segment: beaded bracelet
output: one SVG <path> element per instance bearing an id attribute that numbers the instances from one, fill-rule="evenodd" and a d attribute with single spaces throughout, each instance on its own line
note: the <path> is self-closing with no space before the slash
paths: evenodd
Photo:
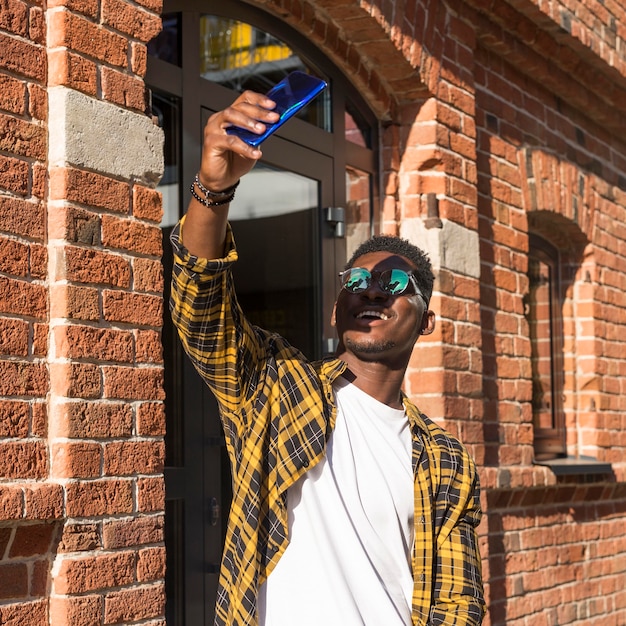
<path id="1" fill-rule="evenodd" d="M 196 175 L 190 189 L 192 195 L 195 199 L 206 207 L 221 206 L 229 203 L 234 199 L 235 191 L 239 184 L 240 180 L 232 186 L 220 192 L 215 192 L 208 189 L 200 182 L 198 173 Z M 204 194 L 204 198 L 198 194 L 195 188 L 196 186 Z"/>

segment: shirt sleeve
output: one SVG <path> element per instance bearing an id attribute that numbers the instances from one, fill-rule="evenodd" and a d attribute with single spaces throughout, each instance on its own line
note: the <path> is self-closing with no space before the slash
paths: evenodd
<path id="1" fill-rule="evenodd" d="M 196 369 L 214 394 L 220 406 L 225 429 L 236 429 L 230 435 L 241 436 L 241 429 L 245 428 L 247 424 L 237 423 L 238 416 L 247 413 L 238 410 L 250 397 L 255 388 L 264 364 L 262 340 L 242 313 L 234 291 L 232 268 L 238 257 L 231 229 L 228 227 L 224 258 L 211 260 L 199 258 L 190 254 L 183 244 L 181 236 L 185 218 L 183 217 L 171 234 L 174 257 L 170 303 L 171 316 L 184 349 Z"/>
<path id="2" fill-rule="evenodd" d="M 442 481 L 435 503 L 436 527 L 437 528 L 433 599 L 430 613 L 429 626 L 477 626 L 482 623 L 485 611 L 480 558 L 476 528 L 481 518 L 479 483 L 474 461 L 462 447 L 449 456 L 444 454 L 441 465 Z"/>

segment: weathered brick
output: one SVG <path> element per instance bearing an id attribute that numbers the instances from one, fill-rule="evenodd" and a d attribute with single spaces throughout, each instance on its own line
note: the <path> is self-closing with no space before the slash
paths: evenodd
<path id="1" fill-rule="evenodd" d="M 165 405 L 161 402 L 141 402 L 137 408 L 136 425 L 137 436 L 163 436 L 165 432 L 166 419 L 165 414 Z"/>
<path id="2" fill-rule="evenodd" d="M 48 259 L 46 246 L 34 243 L 29 244 L 29 273 L 31 278 L 40 279 L 45 279 L 47 276 L 47 263 Z"/>
<path id="3" fill-rule="evenodd" d="M 166 558 L 165 546 L 158 546 L 156 547 L 151 547 L 139 550 L 137 564 L 137 580 L 140 582 L 162 579 L 165 577 Z"/>
<path id="4" fill-rule="evenodd" d="M 156 400 L 164 400 L 163 379 L 163 369 L 153 367 L 144 367 L 140 368 L 116 366 L 103 366 L 104 380 L 104 397 L 111 399 Z"/>
<path id="5" fill-rule="evenodd" d="M 157 584 L 147 587 L 143 587 L 121 590 L 107 594 L 105 598 L 105 623 L 110 624 L 136 621 L 159 616 L 164 613 L 165 605 L 165 591 L 164 584 Z"/>
<path id="6" fill-rule="evenodd" d="M 133 186 L 133 215 L 137 218 L 153 221 L 158 224 L 161 222 L 163 216 L 162 195 L 159 191 L 138 185 Z"/>
<path id="7" fill-rule="evenodd" d="M 145 43 L 151 40 L 161 31 L 162 25 L 158 14 L 144 10 L 140 7 L 129 4 L 123 0 L 102 0 L 102 14 L 104 23 L 113 28 Z"/>
<path id="8" fill-rule="evenodd" d="M 9 72 L 18 74 L 38 81 L 43 84 L 46 79 L 45 49 L 29 42 L 8 35 L 4 33 L 0 32 L 0 66 Z"/>
<path id="9" fill-rule="evenodd" d="M 26 110 L 26 84 L 22 81 L 10 76 L 0 74 L 0 109 L 22 116 Z"/>
<path id="10" fill-rule="evenodd" d="M 41 555 L 45 555 L 49 550 L 56 535 L 57 527 L 54 523 L 21 524 L 16 528 L 14 537 L 9 554 L 9 558 L 26 557 L 31 557 Z"/>
<path id="11" fill-rule="evenodd" d="M 75 597 L 53 596 L 50 599 L 50 623 L 56 626 L 101 626 L 104 601 L 101 595 L 88 595 Z"/>
<path id="12" fill-rule="evenodd" d="M 38 44 L 45 45 L 46 41 L 46 34 L 44 14 L 42 8 L 36 6 L 34 7 L 30 7 L 29 14 L 29 38 L 34 42 Z"/>
<path id="13" fill-rule="evenodd" d="M 48 173 L 47 168 L 44 164 L 34 163 L 32 166 L 31 198 L 43 200 L 46 197 L 47 191 Z"/>
<path id="14" fill-rule="evenodd" d="M 45 365 L 39 363 L 6 361 L 0 361 L 0 395 L 7 396 L 18 396 L 41 397 L 45 395 L 48 391 L 48 374 Z"/>
<path id="15" fill-rule="evenodd" d="M 32 413 L 31 428 L 31 434 L 36 437 L 47 437 L 48 433 L 48 415 L 47 410 L 48 406 L 46 397 L 42 401 L 30 403 Z"/>
<path id="16" fill-rule="evenodd" d="M 74 438 L 88 438 L 92 439 L 124 437 L 130 436 L 132 432 L 133 418 L 132 410 L 128 403 L 100 402 L 68 402 L 59 404 L 55 412 L 59 436 Z"/>
<path id="17" fill-rule="evenodd" d="M 97 64 L 92 60 L 71 52 L 65 49 L 50 50 L 48 57 L 49 69 L 48 68 L 50 86 L 65 86 L 92 96 L 97 96 L 98 76 L 98 71 Z"/>
<path id="18" fill-rule="evenodd" d="M 27 567 L 25 563 L 0 563 L 0 579 L 3 583 L 0 587 L 0 600 L 8 599 L 25 598 L 28 594 L 28 584 L 29 580 Z"/>
<path id="19" fill-rule="evenodd" d="M 24 438 L 29 434 L 30 412 L 30 403 L 23 401 L 18 401 L 0 400 L 0 437 L 19 438 Z"/>
<path id="20" fill-rule="evenodd" d="M 103 522 L 102 538 L 103 536 L 103 547 L 108 550 L 144 545 L 163 542 L 164 538 L 164 520 L 163 515 L 144 515 L 144 516 L 107 521 Z"/>
<path id="21" fill-rule="evenodd" d="M 108 328 L 96 328 L 89 326 L 82 326 L 73 324 L 54 327 L 54 337 L 56 352 L 59 357 L 71 359 L 86 359 L 104 361 L 130 363 L 134 358 L 134 340 L 132 331 L 120 330 Z"/>
<path id="22" fill-rule="evenodd" d="M 52 451 L 51 472 L 53 476 L 63 478 L 95 478 L 100 476 L 102 472 L 102 448 L 99 444 L 88 442 L 64 442 L 52 444 Z"/>
<path id="23" fill-rule="evenodd" d="M 91 399 L 100 397 L 102 392 L 102 387 L 101 372 L 99 367 L 93 364 L 83 363 L 53 363 L 50 367 L 51 390 L 55 394 L 72 398 L 80 398 Z"/>
<path id="24" fill-rule="evenodd" d="M 24 494 L 22 489 L 16 486 L 0 484 L 0 520 L 10 520 L 19 519 L 24 516 Z"/>
<path id="25" fill-rule="evenodd" d="M 31 239 L 42 240 L 44 235 L 45 230 L 44 223 L 45 213 L 42 205 L 37 203 L 0 195 L 0 230 L 6 232 L 28 237 Z"/>
<path id="26" fill-rule="evenodd" d="M 162 252 L 162 236 L 160 228 L 154 225 L 147 225 L 134 220 L 127 220 L 105 215 L 102 219 L 102 235 L 103 245 L 115 249 L 136 252 L 146 255 L 161 256 Z"/>
<path id="27" fill-rule="evenodd" d="M 99 214 L 73 206 L 66 205 L 57 208 L 51 213 L 48 225 L 48 231 L 52 239 L 60 239 L 70 243 L 82 244 L 90 246 L 101 246 L 101 218 Z"/>
<path id="28" fill-rule="evenodd" d="M 162 326 L 163 304 L 162 297 L 145 294 L 130 293 L 121 291 L 105 290 L 103 294 L 103 309 L 105 321 L 129 323 L 134 325 L 158 327 Z"/>
<path id="29" fill-rule="evenodd" d="M 29 325 L 26 321 L 10 318 L 0 318 L 0 355 L 21 356 L 28 356 Z M 0 432 L 2 432 L 2 427 L 0 424 Z"/>
<path id="30" fill-rule="evenodd" d="M 26 4 L 17 0 L 7 0 L 3 7 L 3 11 L 0 15 L 0 27 L 4 30 L 20 35 L 25 38 L 27 37 L 28 13 L 28 8 Z"/>
<path id="31" fill-rule="evenodd" d="M 45 121 L 48 113 L 48 93 L 44 87 L 32 83 L 28 85 L 28 112 L 33 119 L 34 120 Z"/>
<path id="32" fill-rule="evenodd" d="M 46 131 L 43 126 L 7 115 L 0 114 L 0 150 L 19 156 L 40 160 L 45 160 L 47 153 L 47 142 Z M 0 33 L 0 50 L 1 48 L 1 35 Z"/>
<path id="33" fill-rule="evenodd" d="M 104 475 L 115 476 L 127 476 L 162 473 L 164 465 L 165 452 L 163 441 L 133 441 L 111 442 L 104 445 Z"/>
<path id="34" fill-rule="evenodd" d="M 95 480 L 68 483 L 66 487 L 67 501 L 66 505 L 67 515 L 71 517 L 88 517 L 129 513 L 133 511 L 133 491 L 132 482 L 128 480 Z"/>
<path id="35" fill-rule="evenodd" d="M 74 594 L 117 587 L 135 583 L 135 569 L 136 555 L 132 552 L 119 552 L 121 553 L 96 555 L 82 558 L 67 558 L 61 561 L 55 581 L 55 593 L 60 594 Z"/>
<path id="36" fill-rule="evenodd" d="M 121 256 L 91 249 L 69 246 L 64 249 L 65 257 L 65 270 L 64 275 L 57 277 L 85 284 L 104 284 L 127 289 L 130 285 L 130 262 Z"/>
<path id="37" fill-rule="evenodd" d="M 14 315 L 24 315 L 40 319 L 45 317 L 47 310 L 47 301 L 46 290 L 44 286 L 35 284 L 25 281 L 7 278 L 0 276 L 0 313 L 6 313 Z"/>
<path id="38" fill-rule="evenodd" d="M 76 13 L 80 13 L 88 17 L 97 18 L 99 11 L 99 0 L 50 0 L 47 2 L 48 8 L 62 7 L 68 10 Z"/>
<path id="39" fill-rule="evenodd" d="M 102 547 L 100 528 L 100 524 L 91 522 L 83 523 L 71 523 L 69 522 L 64 525 L 62 530 L 58 548 L 58 552 L 86 552 L 93 551 Z"/>
<path id="40" fill-rule="evenodd" d="M 6 274 L 23 277 L 27 276 L 29 267 L 28 261 L 29 249 L 28 244 L 9 238 L 0 236 L 0 271 Z"/>
<path id="41" fill-rule="evenodd" d="M 132 264 L 133 270 L 133 288 L 137 291 L 154 293 L 159 295 L 163 293 L 164 286 L 163 267 L 162 262 L 151 259 L 139 258 L 133 260 Z"/>
<path id="42" fill-rule="evenodd" d="M 32 341 L 31 346 L 32 355 L 36 357 L 45 357 L 48 353 L 48 323 L 33 323 Z"/>
<path id="43" fill-rule="evenodd" d="M 48 44 L 51 48 L 64 47 L 89 57 L 98 59 L 114 66 L 127 67 L 127 53 L 128 43 L 125 37 L 92 22 L 76 14 L 63 10 L 55 9 L 49 13 L 49 39 Z"/>
<path id="44" fill-rule="evenodd" d="M 44 478 L 48 472 L 48 460 L 47 447 L 41 441 L 24 441 L 16 442 L 10 441 L 0 442 L 0 477 L 18 479 L 31 479 Z"/>
<path id="45" fill-rule="evenodd" d="M 61 284 L 52 286 L 50 292 L 50 314 L 52 318 L 65 318 L 77 320 L 96 321 L 100 319 L 99 300 L 99 292 L 96 288 L 86 287 L 81 287 Z"/>
<path id="46" fill-rule="evenodd" d="M 62 199 L 91 207 L 102 208 L 120 213 L 128 213 L 130 208 L 130 189 L 128 184 L 97 173 L 84 171 L 72 168 L 53 168 L 50 173 L 50 194 L 52 199 Z"/>
<path id="47" fill-rule="evenodd" d="M 29 485 L 24 490 L 25 512 L 25 519 L 35 520 L 60 519 L 64 512 L 64 493 L 63 488 L 60 484 L 44 483 Z"/>
<path id="48" fill-rule="evenodd" d="M 162 0 L 141 0 L 138 4 L 154 12 L 154 13 L 161 14 L 163 9 L 163 4 Z"/>
<path id="49" fill-rule="evenodd" d="M 100 72 L 101 74 L 102 94 L 104 99 L 117 105 L 141 112 L 146 111 L 146 88 L 142 79 L 130 75 L 111 68 L 102 67 Z"/>
<path id="50" fill-rule="evenodd" d="M 131 42 L 131 71 L 138 76 L 145 77 L 147 69 L 147 47 L 145 44 L 137 42 Z"/>
<path id="51" fill-rule="evenodd" d="M 159 512 L 165 509 L 165 484 L 162 477 L 150 477 L 146 478 L 137 478 L 137 508 L 138 512 Z"/>
<path id="52" fill-rule="evenodd" d="M 43 599 L 31 600 L 30 599 L 19 603 L 11 603 L 0 605 L 0 624 L 7 626 L 44 625 L 48 623 L 47 600 Z"/>
<path id="53" fill-rule="evenodd" d="M 137 362 L 163 364 L 163 346 L 160 332 L 149 330 L 135 330 L 135 357 Z"/>
<path id="54" fill-rule="evenodd" d="M 28 181 L 30 169 L 29 164 L 23 160 L 0 155 L 0 187 L 9 191 L 17 195 L 24 196 L 28 196 Z"/>

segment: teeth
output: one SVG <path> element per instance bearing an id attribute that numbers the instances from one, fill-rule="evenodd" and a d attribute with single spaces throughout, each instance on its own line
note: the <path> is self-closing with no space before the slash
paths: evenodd
<path id="1" fill-rule="evenodd" d="M 367 310 L 359 313 L 355 318 L 360 319 L 367 317 L 372 317 L 377 318 L 383 320 L 388 320 L 389 318 L 387 315 L 379 311 Z"/>

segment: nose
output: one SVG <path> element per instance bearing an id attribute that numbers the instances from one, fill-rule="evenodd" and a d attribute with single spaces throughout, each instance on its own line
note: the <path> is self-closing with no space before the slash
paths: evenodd
<path id="1" fill-rule="evenodd" d="M 372 278 L 369 283 L 365 290 L 360 293 L 361 297 L 371 300 L 386 300 L 390 295 L 387 291 L 383 290 L 380 284 L 378 279 L 374 279 Z"/>

